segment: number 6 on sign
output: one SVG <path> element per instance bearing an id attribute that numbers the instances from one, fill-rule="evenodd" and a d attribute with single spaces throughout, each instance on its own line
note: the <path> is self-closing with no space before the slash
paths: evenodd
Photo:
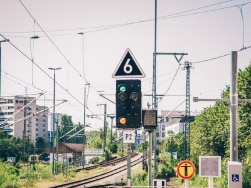
<path id="1" fill-rule="evenodd" d="M 123 143 L 135 143 L 135 130 L 123 130 Z"/>
<path id="2" fill-rule="evenodd" d="M 132 65 L 129 64 L 131 59 L 130 58 L 128 59 L 127 60 L 124 66 L 124 71 L 126 74 L 130 74 L 133 70 L 133 69 Z"/>
<path id="3" fill-rule="evenodd" d="M 132 53 L 130 49 L 127 49 L 124 54 L 122 58 L 116 68 L 112 76 L 114 78 L 131 77 L 138 78 L 142 77 L 141 78 L 145 77 L 145 75 L 143 71 L 136 60 Z"/>

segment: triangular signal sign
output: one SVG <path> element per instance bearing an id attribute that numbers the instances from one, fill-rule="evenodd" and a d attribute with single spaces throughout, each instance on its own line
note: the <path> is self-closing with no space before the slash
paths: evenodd
<path id="1" fill-rule="evenodd" d="M 117 66 L 112 76 L 112 77 L 116 78 L 117 77 L 138 77 L 136 78 L 143 77 L 141 78 L 145 77 L 145 75 L 143 71 L 134 57 L 130 49 L 127 49 L 124 54 L 121 60 Z"/>

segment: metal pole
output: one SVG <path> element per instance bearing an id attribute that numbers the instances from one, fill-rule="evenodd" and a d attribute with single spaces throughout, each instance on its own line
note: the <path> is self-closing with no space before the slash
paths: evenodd
<path id="1" fill-rule="evenodd" d="M 156 87 L 156 60 L 157 42 L 157 0 L 155 0 L 155 13 L 154 36 L 154 47 L 153 64 L 153 94 L 152 99 L 153 97 L 152 105 L 153 109 L 156 109 L 157 107 L 156 100 L 156 92 L 157 94 Z M 157 171 L 156 154 L 156 129 L 153 133 L 154 139 L 154 172 L 153 176 L 155 177 L 155 172 Z M 151 172 L 150 169 L 152 168 L 149 168 L 149 176 L 151 176 Z M 153 183 L 152 182 L 152 181 L 148 183 L 151 183 L 149 186 Z M 151 142 L 153 142 L 149 140 L 149 144 Z M 151 150 L 153 149 L 148 149 Z M 149 178 L 150 180 L 150 177 Z"/>
<path id="2" fill-rule="evenodd" d="M 111 134 L 110 143 L 112 143 L 112 135 L 113 123 L 113 119 L 116 117 L 114 116 L 107 116 L 111 118 Z"/>
<path id="3" fill-rule="evenodd" d="M 47 68 L 54 71 L 53 84 L 53 123 L 52 130 L 53 134 L 52 145 L 53 154 L 52 159 L 52 172 L 54 175 L 55 171 L 55 160 L 54 162 L 55 158 L 54 160 L 55 150 L 54 145 L 55 137 L 55 122 L 56 124 L 55 117 L 55 72 L 56 70 L 60 70 L 62 68 Z M 56 131 L 58 131 L 58 127 L 57 129 Z M 56 140 L 56 144 L 57 146 L 57 142 Z M 57 137 L 56 139 L 58 139 Z"/>
<path id="4" fill-rule="evenodd" d="M 129 142 L 127 146 L 128 147 L 127 150 L 127 185 L 130 186 L 131 186 L 131 145 Z"/>
<path id="5" fill-rule="evenodd" d="M 58 128 L 58 115 L 56 121 L 55 119 L 56 125 L 56 170 L 54 171 L 58 172 L 58 152 L 59 154 L 58 149 L 58 143 L 59 145 L 58 138 L 58 133 L 59 135 Z"/>
<path id="6" fill-rule="evenodd" d="M 86 85 L 85 83 L 84 90 L 84 115 L 83 119 L 84 117 L 83 122 L 83 144 L 82 157 L 82 161 L 83 159 L 82 164 L 84 170 L 85 156 L 85 148 L 84 150 L 85 144 L 85 125 L 86 121 L 85 123 L 86 109 Z"/>
<path id="7" fill-rule="evenodd" d="M 149 144 L 148 157 L 148 185 L 149 187 L 152 186 L 152 180 L 153 182 L 152 177 L 152 171 L 151 173 L 152 169 L 152 131 L 148 131 L 149 140 Z"/>
<path id="8" fill-rule="evenodd" d="M 2 59 L 1 54 L 1 43 L 4 42 L 9 42 L 9 39 L 4 39 L 6 40 L 1 40 L 0 43 L 0 102 L 1 100 L 2 95 L 1 92 L 1 88 L 2 76 L 1 72 L 2 70 L 2 66 L 1 57 Z"/>
<path id="9" fill-rule="evenodd" d="M 97 104 L 100 105 L 104 105 L 104 129 L 103 127 L 104 131 L 103 129 L 104 133 L 103 148 L 104 156 L 106 161 L 106 151 L 105 153 L 106 149 L 105 151 L 106 145 L 106 118 L 107 114 L 106 110 L 107 112 L 106 107 L 107 109 L 106 104 Z"/>
<path id="10" fill-rule="evenodd" d="M 54 74 L 53 89 L 53 137 L 52 141 L 53 151 L 52 161 L 53 159 L 52 164 L 53 162 L 52 169 L 53 175 L 55 172 L 55 163 L 54 159 L 55 151 L 54 145 L 55 137 L 55 71 L 54 69 Z"/>
<path id="11" fill-rule="evenodd" d="M 1 63 L 1 41 L 0 43 L 0 102 L 1 100 L 1 95 L 2 97 L 1 92 L 1 85 L 2 77 L 1 70 L 2 72 L 1 66 L 2 68 Z"/>
<path id="12" fill-rule="evenodd" d="M 237 52 L 235 51 L 233 51 L 231 55 L 232 55 L 232 60 L 231 65 L 232 63 L 231 70 L 231 82 L 230 105 L 230 161 L 238 161 L 238 141 L 237 122 L 237 112 L 238 106 L 237 79 Z"/>
<path id="13" fill-rule="evenodd" d="M 83 167 L 84 169 L 85 161 L 85 153 L 84 149 L 85 151 L 86 139 L 85 131 L 86 123 L 86 86 L 90 84 L 88 82 L 86 85 L 85 83 L 84 90 L 84 118 L 83 122 L 84 120 L 83 125 L 83 147 L 82 156 L 83 160 L 82 158 L 83 162 L 82 160 Z"/>
<path id="14" fill-rule="evenodd" d="M 107 133 L 106 128 L 106 112 L 107 114 L 106 110 L 107 112 L 106 107 L 107 109 L 106 104 L 104 104 L 104 147 L 105 161 L 106 159 L 106 131 Z"/>

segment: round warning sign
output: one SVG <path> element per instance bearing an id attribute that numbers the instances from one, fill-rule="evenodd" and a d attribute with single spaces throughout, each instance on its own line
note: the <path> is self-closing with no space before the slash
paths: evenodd
<path id="1" fill-rule="evenodd" d="M 191 161 L 185 160 L 183 161 L 182 161 L 178 164 L 177 169 L 177 173 L 180 178 L 185 179 L 189 179 L 193 177 L 195 173 L 195 168 L 194 164 Z"/>

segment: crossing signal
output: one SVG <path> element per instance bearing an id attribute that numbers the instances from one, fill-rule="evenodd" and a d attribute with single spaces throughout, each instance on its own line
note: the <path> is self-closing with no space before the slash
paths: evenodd
<path id="1" fill-rule="evenodd" d="M 139 80 L 116 80 L 116 127 L 119 128 L 125 129 L 136 128 L 140 128 L 141 126 L 141 113 L 142 115 L 141 106 L 141 81 Z"/>

